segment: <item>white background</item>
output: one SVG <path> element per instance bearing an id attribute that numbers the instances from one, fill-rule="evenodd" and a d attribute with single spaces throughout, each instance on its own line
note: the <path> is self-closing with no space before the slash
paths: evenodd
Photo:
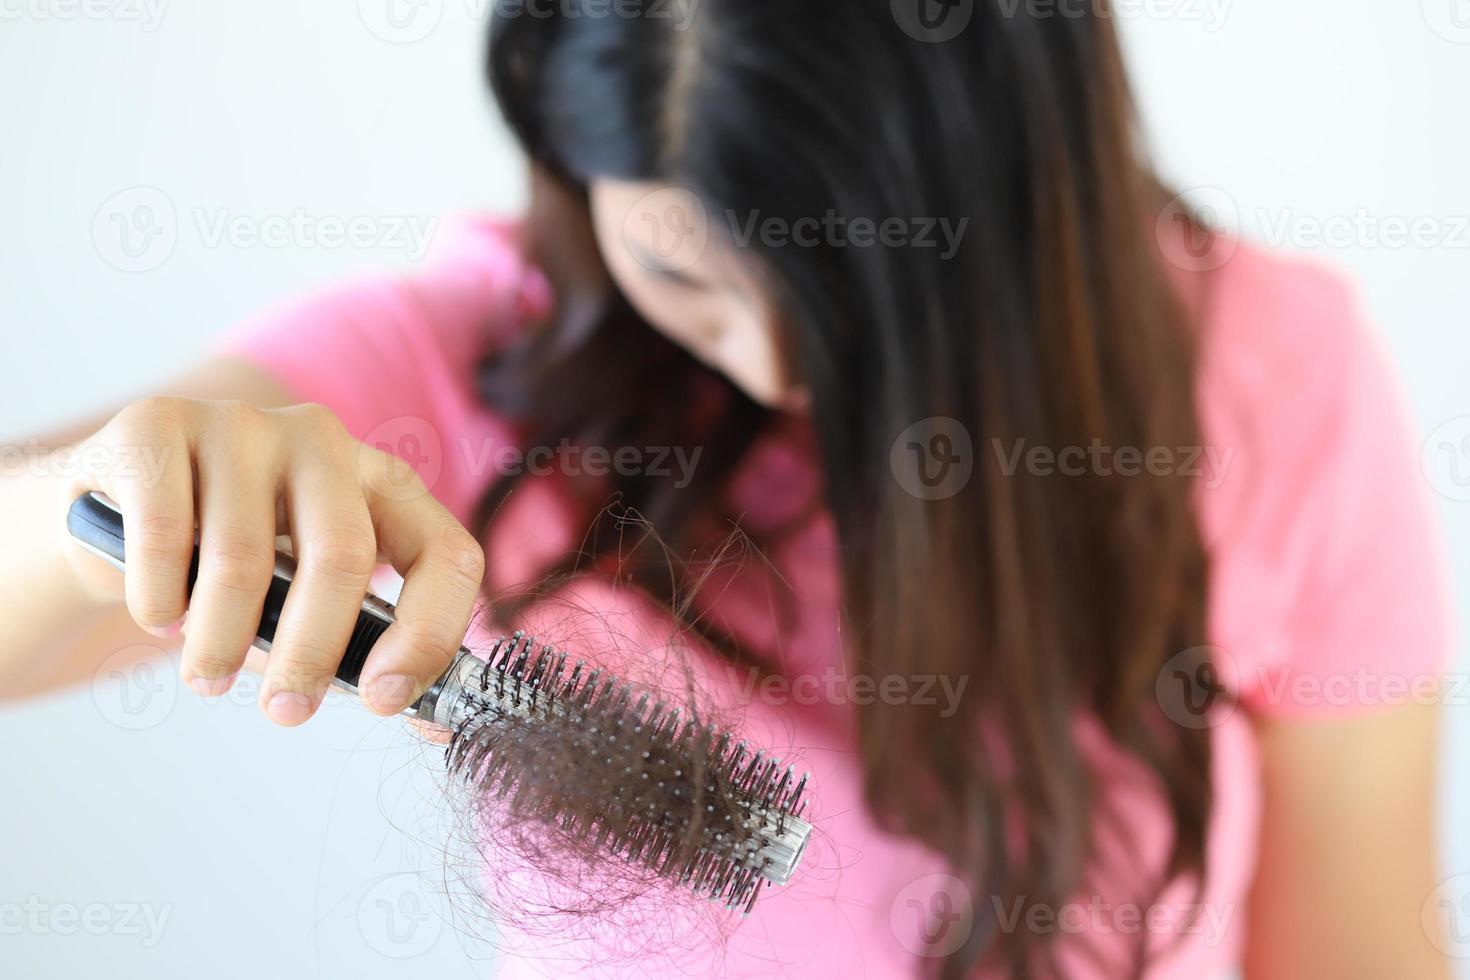
<path id="1" fill-rule="evenodd" d="M 209 230 L 222 219 L 254 228 L 293 214 L 337 218 L 403 216 L 422 222 L 467 208 L 511 210 L 522 200 L 519 165 L 480 83 L 480 0 L 402 0 L 408 20 L 390 21 L 386 0 L 328 3 L 170 4 L 163 0 L 0 0 L 0 311 L 9 371 L 0 401 L 0 437 L 19 441 L 67 419 L 125 399 L 199 359 L 220 332 L 261 307 L 358 271 L 413 263 L 413 248 L 401 239 L 343 248 L 319 237 L 281 244 L 213 241 Z M 436 794 L 434 758 L 396 725 L 338 703 L 301 731 L 280 731 L 265 723 L 244 693 L 230 703 L 203 706 L 164 670 L 124 679 L 134 700 L 152 691 L 143 714 L 125 712 L 123 682 L 104 676 L 95 687 L 0 711 L 0 905 L 100 906 L 111 928 L 66 935 L 0 928 L 0 976 L 490 976 L 494 957 L 466 911 L 444 923 L 444 809 Z M 1453 466 L 1469 466 L 1470 353 L 1463 313 L 1470 305 L 1470 126 L 1470 3 L 1465 0 L 1155 0 L 1120 4 L 1122 25 L 1152 140 L 1167 177 L 1249 233 L 1278 246 L 1312 250 L 1352 274 L 1398 360 L 1427 448 L 1461 596 L 1470 596 L 1470 508 Z M 1446 735 L 1445 878 L 1470 870 L 1469 782 L 1470 708 L 1455 708 Z M 142 203 L 175 232 L 130 257 L 113 221 Z M 1414 222 L 1432 242 L 1394 243 L 1393 222 Z M 142 914 L 126 919 L 134 905 L 168 917 L 152 946 Z M 1319 245 L 1315 228 L 1344 235 Z"/>

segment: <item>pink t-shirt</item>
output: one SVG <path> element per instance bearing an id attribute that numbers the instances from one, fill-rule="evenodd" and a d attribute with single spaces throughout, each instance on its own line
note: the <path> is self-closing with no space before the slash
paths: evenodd
<path id="1" fill-rule="evenodd" d="M 739 714 L 742 731 L 757 745 L 790 752 L 813 776 L 816 838 L 794 883 L 764 892 L 753 915 L 722 941 L 670 914 L 662 943 L 624 942 L 618 926 L 518 939 L 514 923 L 500 923 L 510 953 L 500 975 L 854 978 L 918 976 L 924 957 L 952 951 L 977 915 L 997 913 L 1003 927 L 1055 934 L 1067 976 L 1121 976 L 1141 949 L 1149 950 L 1149 977 L 1211 977 L 1228 972 L 1241 957 L 1260 810 L 1260 773 L 1251 717 L 1316 717 L 1384 709 L 1421 697 L 1451 650 L 1443 568 L 1406 416 L 1383 356 L 1343 282 L 1316 267 L 1242 245 L 1216 275 L 1204 324 L 1198 397 L 1209 451 L 1195 456 L 1185 447 L 1169 462 L 1199 471 L 1201 523 L 1212 558 L 1211 630 L 1216 669 L 1239 703 L 1218 702 L 1195 719 L 1213 731 L 1215 796 L 1204 894 L 1185 881 L 1150 899 L 1148 885 L 1170 851 L 1171 824 L 1147 774 L 1081 718 L 1076 736 L 1094 767 L 1103 803 L 1130 831 L 1100 830 L 1085 894 L 1049 915 L 1025 915 L 988 896 L 972 895 L 932 854 L 877 829 L 864 810 L 850 711 L 835 677 L 842 661 L 836 538 L 829 516 L 818 508 L 766 555 L 789 592 L 777 618 L 770 576 L 722 578 L 706 609 L 791 676 L 817 679 L 806 697 L 796 685 L 752 697 L 748 678 L 695 651 L 703 698 Z M 468 220 L 440 239 L 433 261 L 413 277 L 373 279 L 287 307 L 237 332 L 224 351 L 263 367 L 298 397 L 331 407 L 357 437 L 409 459 L 437 497 L 464 520 L 498 473 L 518 464 L 515 432 L 476 395 L 476 364 L 554 303 L 545 279 L 519 258 L 513 225 Z M 666 616 L 636 595 L 590 574 L 529 613 L 527 625 L 579 652 L 579 644 L 631 663 L 668 664 L 675 658 L 654 656 L 674 635 Z M 800 424 L 792 424 L 758 443 L 729 490 L 751 528 L 788 527 L 817 486 Z M 527 582 L 543 564 L 576 542 L 558 495 L 532 488 L 514 497 L 486 548 L 493 586 Z M 1148 465 L 1116 456 L 1109 466 Z M 1158 683 L 1178 683 L 1166 667 Z"/>

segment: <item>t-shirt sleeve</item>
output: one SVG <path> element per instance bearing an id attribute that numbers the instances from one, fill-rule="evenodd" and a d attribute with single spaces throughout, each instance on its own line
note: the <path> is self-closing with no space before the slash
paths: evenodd
<path id="1" fill-rule="evenodd" d="M 494 475 L 483 460 L 484 447 L 514 439 L 508 427 L 487 408 L 478 392 L 478 366 L 491 351 L 510 342 L 526 325 L 547 315 L 551 305 L 550 287 L 539 271 L 521 258 L 514 224 L 463 219 L 441 229 L 422 270 L 406 275 L 370 277 L 294 302 L 247 323 L 227 336 L 217 353 L 251 362 L 279 381 L 298 401 L 319 403 L 332 410 L 357 439 L 406 459 L 438 498 L 464 521 Z"/>
<path id="2" fill-rule="evenodd" d="M 1233 500 L 1215 522 L 1217 564 L 1212 608 L 1243 704 L 1261 714 L 1287 717 L 1371 711 L 1431 699 L 1453 647 L 1447 571 L 1430 488 L 1422 473 L 1418 440 L 1391 364 L 1348 287 L 1330 274 L 1295 266 L 1290 275 L 1260 282 L 1237 314 L 1250 317 L 1249 340 L 1219 358 L 1236 363 L 1237 392 L 1258 407 L 1235 414 L 1249 422 L 1221 426 L 1238 463 L 1222 491 Z"/>

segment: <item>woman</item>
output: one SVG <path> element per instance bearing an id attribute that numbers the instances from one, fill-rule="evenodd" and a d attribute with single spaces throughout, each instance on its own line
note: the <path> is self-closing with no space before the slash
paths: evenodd
<path id="1" fill-rule="evenodd" d="M 182 630 L 182 676 L 203 696 L 223 694 L 242 666 L 268 580 L 276 532 L 290 535 L 301 568 L 262 680 L 261 707 L 280 725 L 300 725 L 318 708 L 376 560 L 405 575 L 398 619 L 364 669 L 365 700 L 385 715 L 408 705 L 458 649 L 482 590 L 499 620 L 537 623 L 538 597 L 555 590 L 593 618 L 567 634 L 625 614 L 648 637 L 672 620 L 692 627 L 703 666 L 733 663 L 790 684 L 839 671 L 843 681 L 813 700 L 729 683 L 709 696 L 743 706 L 753 727 L 784 731 L 814 771 L 827 871 L 768 894 L 726 945 L 627 949 L 594 927 L 578 946 L 523 956 L 525 970 L 768 976 L 1215 975 L 1242 963 L 1249 976 L 1443 976 L 1419 910 L 1433 887 L 1434 707 L 1386 699 L 1377 684 L 1328 698 L 1346 677 L 1425 679 L 1441 668 L 1448 648 L 1440 568 L 1397 396 L 1346 289 L 1331 275 L 1207 232 L 1163 191 L 1138 155 L 1117 45 L 1106 13 L 874 0 L 501 4 L 489 58 L 495 92 L 533 167 L 532 207 L 522 225 L 473 224 L 424 275 L 351 287 L 255 324 L 174 388 L 55 445 L 148 450 L 164 463 L 155 478 L 114 466 L 77 481 L 7 476 L 1 612 L 17 625 L 0 666 L 4 695 L 20 697 L 88 676 L 115 649 Z M 91 488 L 122 505 L 131 547 L 126 582 L 58 539 L 63 505 Z M 499 467 L 483 451 L 511 442 L 525 451 L 567 446 L 584 465 Z M 610 501 L 657 533 L 633 545 L 598 517 Z M 710 562 L 735 528 L 765 560 Z M 196 527 L 203 558 L 191 598 L 184 584 Z M 622 450 L 643 454 L 633 466 L 591 465 Z M 656 454 L 695 462 L 677 479 Z"/>

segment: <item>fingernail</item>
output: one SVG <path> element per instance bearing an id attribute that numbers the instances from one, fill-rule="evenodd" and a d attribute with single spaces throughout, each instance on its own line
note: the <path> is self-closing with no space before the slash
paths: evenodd
<path id="1" fill-rule="evenodd" d="M 305 722 L 313 710 L 314 702 L 308 696 L 283 691 L 275 694 L 269 699 L 266 709 L 269 716 L 277 723 L 286 726 L 294 726 Z"/>
<path id="2" fill-rule="evenodd" d="M 147 627 L 148 631 L 154 635 L 166 639 L 172 639 L 177 637 L 181 634 L 183 625 L 183 618 L 170 625 L 163 627 Z"/>
<path id="3" fill-rule="evenodd" d="M 400 711 L 411 702 L 415 689 L 415 679 L 407 675 L 391 674 L 380 676 L 368 682 L 366 691 L 370 705 L 378 710 L 386 713 Z"/>
<path id="4" fill-rule="evenodd" d="M 238 672 L 223 678 L 212 678 L 194 677 L 188 682 L 190 687 L 201 697 L 206 699 L 221 697 L 230 691 L 238 677 Z"/>

